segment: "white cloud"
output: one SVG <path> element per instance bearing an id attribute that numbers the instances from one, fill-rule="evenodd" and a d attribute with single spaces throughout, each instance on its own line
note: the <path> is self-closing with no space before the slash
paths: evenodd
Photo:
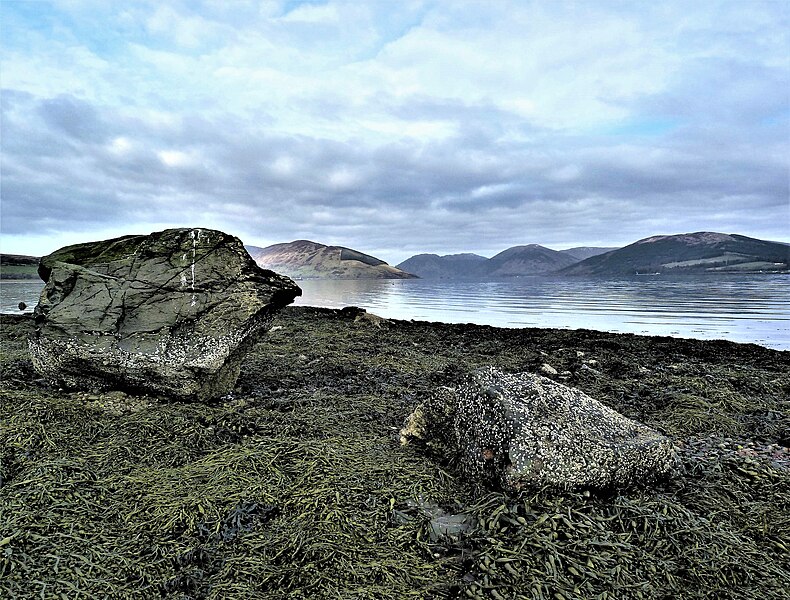
<path id="1" fill-rule="evenodd" d="M 287 177 L 292 175 L 296 172 L 297 166 L 297 162 L 293 157 L 287 156 L 280 156 L 271 164 L 270 168 L 276 175 Z"/>
<path id="2" fill-rule="evenodd" d="M 471 191 L 471 198 L 484 198 L 498 195 L 502 193 L 512 190 L 514 186 L 511 184 L 494 184 L 490 185 L 484 185 L 476 188 Z"/>
<path id="3" fill-rule="evenodd" d="M 352 189 L 360 184 L 362 179 L 360 173 L 347 167 L 342 167 L 331 172 L 328 177 L 328 182 L 329 186 L 332 190 L 341 191 Z"/>
<path id="4" fill-rule="evenodd" d="M 133 147 L 133 143 L 127 137 L 123 136 L 119 136 L 114 138 L 109 146 L 109 150 L 114 154 L 121 156 L 129 154 Z"/>
<path id="5" fill-rule="evenodd" d="M 338 6 L 334 4 L 303 4 L 292 10 L 278 19 L 279 21 L 289 23 L 337 23 L 339 20 Z"/>
<path id="6" fill-rule="evenodd" d="M 195 155 L 177 150 L 161 150 L 156 153 L 161 162 L 168 167 L 177 168 L 189 167 L 198 165 L 200 161 Z"/>
<path id="7" fill-rule="evenodd" d="M 353 231 L 363 249 L 442 244 L 459 251 L 489 236 L 498 245 L 568 239 L 603 239 L 611 227 L 643 237 L 655 225 L 656 206 L 699 227 L 707 214 L 715 223 L 746 223 L 776 238 L 776 213 L 787 199 L 788 15 L 782 2 L 673 2 L 628 4 L 619 2 L 305 3 L 284 14 L 283 2 L 122 3 L 90 2 L 57 3 L 37 21 L 12 3 L 0 3 L 4 18 L 3 61 L 3 225 L 4 233 L 39 228 L 79 228 L 93 218 L 102 232 L 118 222 L 143 232 L 153 223 L 179 223 L 186 205 L 201 205 L 201 223 L 257 236 L 339 238 Z M 749 215 L 721 198 L 744 198 L 755 210 Z"/>
<path id="8" fill-rule="evenodd" d="M 565 166 L 554 169 L 550 171 L 548 177 L 553 180 L 561 182 L 569 182 L 578 179 L 582 172 L 580 167 L 576 165 L 565 165 Z"/>

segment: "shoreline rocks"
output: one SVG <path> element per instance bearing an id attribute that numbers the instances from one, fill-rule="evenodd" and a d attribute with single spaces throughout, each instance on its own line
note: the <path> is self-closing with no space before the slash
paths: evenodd
<path id="1" fill-rule="evenodd" d="M 256 266 L 238 238 L 210 229 L 172 229 L 143 236 L 132 236 L 65 247 L 41 259 L 38 272 L 46 284 L 34 313 L 36 327 L 28 341 L 33 367 L 50 382 L 70 388 L 87 389 L 131 389 L 189 400 L 208 400 L 231 392 L 237 379 L 242 358 L 261 333 L 267 330 L 275 313 L 302 292 L 292 280 Z"/>
<path id="2" fill-rule="evenodd" d="M 416 440 L 428 443 L 434 441 L 458 454 L 461 469 L 470 479 L 518 490 L 528 485 L 564 488 L 607 488 L 648 482 L 670 475 L 678 462 L 672 441 L 644 425 L 627 418 L 580 391 L 540 376 L 527 373 L 507 374 L 490 366 L 473 371 L 457 388 L 440 388 L 409 416 L 401 433 L 401 442 L 407 444 Z"/>

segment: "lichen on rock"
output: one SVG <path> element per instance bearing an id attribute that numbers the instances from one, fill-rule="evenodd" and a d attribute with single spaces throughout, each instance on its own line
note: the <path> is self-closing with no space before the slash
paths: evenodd
<path id="1" fill-rule="evenodd" d="M 508 374 L 492 367 L 475 370 L 455 388 L 439 388 L 407 418 L 401 433 L 401 442 L 407 444 L 416 440 L 456 453 L 462 472 L 472 480 L 498 485 L 518 491 L 526 486 L 551 486 L 561 488 L 606 488 L 651 481 L 671 473 L 676 463 L 675 450 L 671 440 L 646 426 L 627 418 L 580 391 L 538 375 L 526 373 Z"/>
<path id="2" fill-rule="evenodd" d="M 219 231 L 207 229 L 171 229 L 145 236 L 132 236 L 66 247 L 40 259 L 39 274 L 46 284 L 34 314 L 36 327 L 28 342 L 34 369 L 55 384 L 81 389 L 132 389 L 184 399 L 205 400 L 226 394 L 235 386 L 242 358 L 259 334 L 267 330 L 276 311 L 293 301 L 302 291 L 289 279 L 256 266 L 239 239 Z"/>

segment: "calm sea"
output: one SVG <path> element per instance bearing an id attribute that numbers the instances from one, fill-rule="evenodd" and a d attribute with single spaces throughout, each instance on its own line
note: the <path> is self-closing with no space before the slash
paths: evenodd
<path id="1" fill-rule="evenodd" d="M 570 329 L 585 328 L 616 332 L 752 342 L 772 348 L 790 350 L 790 275 L 666 276 L 659 275 L 614 279 L 529 277 L 489 282 L 457 282 L 413 280 L 298 281 L 304 292 L 295 304 L 330 307 L 359 306 L 383 317 L 461 323 L 475 323 L 506 327 L 550 327 Z M 43 284 L 36 281 L 0 281 L 0 311 L 18 313 L 17 303 L 24 300 L 33 309 Z"/>

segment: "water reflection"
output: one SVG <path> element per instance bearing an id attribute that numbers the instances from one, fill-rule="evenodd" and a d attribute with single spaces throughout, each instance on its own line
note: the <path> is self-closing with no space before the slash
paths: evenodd
<path id="1" fill-rule="evenodd" d="M 469 322 L 509 327 L 533 326 L 567 328 L 585 328 L 621 332 L 754 342 L 774 348 L 790 349 L 790 295 L 790 275 L 741 275 L 724 277 L 640 277 L 616 279 L 526 277 L 511 280 L 487 282 L 450 282 L 415 280 L 299 281 L 304 293 L 296 304 L 336 307 L 358 305 L 384 317 L 449 322 Z"/>

